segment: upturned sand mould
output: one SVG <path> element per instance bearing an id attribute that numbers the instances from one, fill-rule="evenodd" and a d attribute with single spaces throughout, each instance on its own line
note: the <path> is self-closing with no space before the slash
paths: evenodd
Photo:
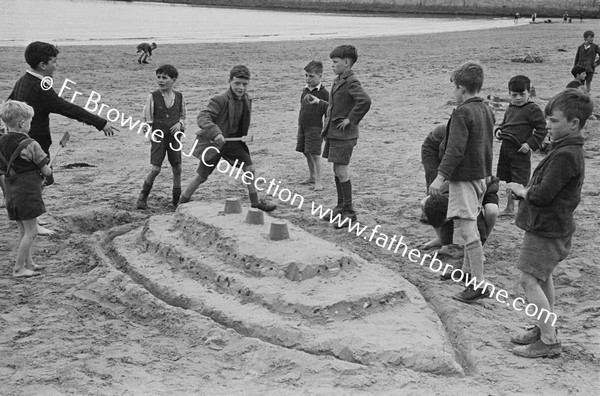
<path id="1" fill-rule="evenodd" d="M 415 287 L 398 274 L 375 262 L 368 262 L 352 252 L 316 237 L 293 225 L 289 226 L 290 240 L 274 241 L 269 240 L 269 223 L 276 219 L 266 215 L 264 225 L 252 225 L 245 222 L 246 212 L 225 214 L 221 203 L 192 202 L 178 208 L 174 216 L 154 216 L 141 228 L 116 238 L 113 243 L 115 259 L 122 268 L 158 297 L 174 305 L 198 312 L 239 333 L 277 345 L 319 355 L 330 355 L 345 361 L 370 365 L 402 366 L 419 371 L 450 375 L 463 374 L 462 367 L 455 361 L 453 349 L 438 318 Z"/>

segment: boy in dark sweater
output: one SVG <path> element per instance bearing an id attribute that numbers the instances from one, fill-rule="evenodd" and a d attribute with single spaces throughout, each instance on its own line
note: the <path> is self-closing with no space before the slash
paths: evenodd
<path id="1" fill-rule="evenodd" d="M 152 44 L 146 43 L 148 42 L 143 42 L 138 45 L 136 49 L 137 49 L 136 53 L 142 52 L 142 53 L 138 59 L 138 63 L 142 64 L 147 64 L 148 62 L 147 60 L 152 57 L 152 50 L 156 49 L 157 47 L 156 43 L 153 42 Z"/>
<path id="2" fill-rule="evenodd" d="M 310 184 L 314 183 L 314 190 L 319 191 L 323 189 L 321 178 L 321 172 L 320 159 L 322 143 L 323 140 L 321 135 L 324 111 L 315 106 L 310 105 L 306 99 L 307 94 L 311 94 L 322 100 L 328 100 L 329 95 L 328 91 L 321 82 L 323 71 L 323 66 L 322 62 L 316 61 L 311 61 L 304 68 L 305 73 L 306 85 L 302 92 L 300 101 L 301 103 L 298 125 L 298 131 L 296 151 L 303 153 L 306 158 L 309 170 L 309 178 L 300 184 Z"/>
<path id="3" fill-rule="evenodd" d="M 49 156 L 49 149 L 52 143 L 49 122 L 49 113 L 55 113 L 65 116 L 95 127 L 103 131 L 106 136 L 112 136 L 118 130 L 105 119 L 95 115 L 82 108 L 59 97 L 52 87 L 51 79 L 58 65 L 57 60 L 58 50 L 54 45 L 40 41 L 30 43 L 25 50 L 25 59 L 31 69 L 26 72 L 16 83 L 8 99 L 25 102 L 34 109 L 29 136 L 38 142 L 45 153 Z M 54 232 L 38 225 L 38 235 L 48 235 Z M 51 174 L 46 180 L 45 185 L 53 184 L 53 178 Z"/>
<path id="4" fill-rule="evenodd" d="M 476 220 L 481 209 L 484 194 L 486 190 L 486 180 L 491 179 L 492 169 L 494 116 L 491 110 L 478 95 L 482 87 L 484 75 L 482 66 L 474 62 L 467 62 L 453 72 L 451 78 L 454 88 L 454 95 L 458 106 L 451 116 L 444 139 L 441 144 L 443 155 L 436 177 L 429 187 L 430 195 L 441 196 L 444 182 L 449 180 L 449 197 L 447 217 L 454 219 L 457 229 L 465 244 L 464 248 L 463 271 L 471 273 L 476 282 L 484 281 L 483 274 L 484 255 Z M 469 303 L 489 295 L 489 291 L 474 288 L 472 283 L 454 299 Z"/>
<path id="5" fill-rule="evenodd" d="M 137 209 L 146 209 L 148 196 L 156 178 L 160 173 L 162 164 L 166 155 L 172 168 L 173 177 L 172 204 L 176 207 L 179 201 L 181 193 L 181 151 L 174 148 L 180 148 L 176 136 L 182 134 L 185 128 L 186 109 L 183 95 L 179 92 L 174 90 L 173 86 L 178 78 L 178 71 L 174 66 L 166 64 L 159 67 L 156 72 L 159 89 L 149 95 L 144 108 L 144 121 L 152 126 L 150 163 L 152 168 L 144 180 L 143 187 L 137 201 Z M 154 138 L 157 131 L 161 132 L 157 135 L 159 142 Z"/>
<path id="6" fill-rule="evenodd" d="M 340 213 L 342 221 L 338 221 L 333 228 L 341 228 L 349 225 L 348 220 L 353 222 L 357 220 L 352 201 L 352 186 L 349 173 L 349 163 L 359 136 L 358 124 L 370 109 L 371 100 L 364 90 L 360 82 L 355 76 L 352 68 L 357 60 L 358 56 L 355 46 L 350 45 L 342 45 L 335 48 L 330 54 L 333 65 L 333 71 L 337 75 L 333 83 L 328 101 L 322 100 L 311 94 L 306 96 L 308 103 L 317 104 L 320 109 L 326 111 L 326 117 L 321 135 L 326 139 L 323 156 L 333 163 L 337 193 L 337 204 L 331 213 L 331 219 Z"/>
<path id="7" fill-rule="evenodd" d="M 576 53 L 574 64 L 574 66 L 583 66 L 587 74 L 585 80 L 587 93 L 591 92 L 591 84 L 596 66 L 597 66 L 600 61 L 596 61 L 596 56 L 600 54 L 600 48 L 597 44 L 593 43 L 594 39 L 594 32 L 590 30 L 584 32 L 583 36 L 584 38 L 584 43 L 579 46 Z"/>
<path id="8" fill-rule="evenodd" d="M 530 101 L 530 95 L 531 81 L 525 76 L 519 75 L 510 79 L 508 86 L 510 98 L 510 104 L 505 113 L 503 121 L 496 131 L 496 137 L 502 141 L 497 168 L 497 176 L 503 181 L 508 183 L 513 182 L 526 185 L 529 179 L 531 171 L 531 152 L 540 148 L 546 135 L 546 121 L 543 112 L 534 102 Z M 510 191 L 507 191 L 507 206 L 500 216 L 513 215 L 514 209 L 514 203 Z"/>
<path id="9" fill-rule="evenodd" d="M 526 187 L 517 183 L 510 183 L 509 187 L 515 195 L 521 198 L 516 219 L 516 225 L 525 231 L 517 265 L 522 272 L 520 283 L 526 294 L 528 303 L 536 305 L 540 313 L 537 317 L 537 325 L 530 331 L 512 338 L 511 342 L 523 345 L 512 350 L 516 355 L 532 358 L 558 356 L 562 350 L 555 328 L 556 316 L 554 312 L 555 296 L 553 280 L 553 271 L 558 264 L 568 256 L 575 227 L 573 213 L 581 199 L 581 191 L 585 173 L 584 140 L 582 129 L 593 110 L 593 102 L 589 96 L 577 90 L 570 89 L 560 93 L 550 100 L 545 109 L 552 146 L 547 156 L 539 163 Z"/>

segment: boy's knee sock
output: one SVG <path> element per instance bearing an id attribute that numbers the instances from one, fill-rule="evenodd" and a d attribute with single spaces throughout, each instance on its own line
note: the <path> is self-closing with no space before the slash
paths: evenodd
<path id="1" fill-rule="evenodd" d="M 476 277 L 478 282 L 484 279 L 483 274 L 484 261 L 484 257 L 483 248 L 480 240 L 477 240 L 465 245 L 465 258 L 468 262 L 470 266 L 470 271 L 473 277 Z"/>
<path id="2" fill-rule="evenodd" d="M 341 208 L 343 207 L 344 203 L 343 192 L 341 186 L 341 182 L 337 175 L 336 177 L 335 175 L 335 180 L 337 195 L 337 203 L 336 208 L 342 209 Z"/>
<path id="3" fill-rule="evenodd" d="M 153 184 L 149 184 L 145 181 L 144 181 L 141 193 L 140 194 L 140 198 L 146 199 L 148 196 L 153 186 Z"/>
<path id="4" fill-rule="evenodd" d="M 172 192 L 172 202 L 174 206 L 177 206 L 179 202 L 181 195 L 181 191 L 182 191 L 181 187 L 173 187 Z"/>
<path id="5" fill-rule="evenodd" d="M 259 205 L 260 201 L 259 203 L 258 193 L 256 192 L 249 192 L 249 196 L 251 204 L 251 206 L 255 206 Z"/>
<path id="6" fill-rule="evenodd" d="M 345 182 L 340 182 L 340 186 L 342 191 L 343 201 L 343 205 L 344 211 L 348 211 L 352 212 L 353 210 L 352 197 L 352 185 L 350 180 L 349 180 Z"/>

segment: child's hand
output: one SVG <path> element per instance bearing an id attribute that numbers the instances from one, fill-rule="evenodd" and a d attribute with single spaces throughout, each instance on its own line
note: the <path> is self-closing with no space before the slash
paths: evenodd
<path id="1" fill-rule="evenodd" d="M 220 144 L 224 144 L 227 142 L 222 134 L 219 134 L 212 140 L 216 143 Z"/>
<path id="2" fill-rule="evenodd" d="M 443 176 L 438 175 L 434 181 L 431 184 L 429 188 L 429 194 L 433 196 L 437 196 L 442 195 L 442 188 L 444 183 L 444 179 Z"/>
<path id="3" fill-rule="evenodd" d="M 170 129 L 170 133 L 174 135 L 176 133 L 180 131 L 181 131 L 182 124 L 180 120 L 179 122 L 173 125 Z"/>
<path id="4" fill-rule="evenodd" d="M 520 184 L 512 182 L 511 183 L 507 183 L 506 188 L 515 196 L 519 198 L 526 198 L 527 193 L 529 189 Z"/>
<path id="5" fill-rule="evenodd" d="M 104 132 L 105 136 L 113 136 L 115 132 L 118 132 L 118 129 L 112 125 L 108 122 L 107 122 L 105 126 L 102 130 Z"/>
<path id="6" fill-rule="evenodd" d="M 308 94 L 304 97 L 304 101 L 309 104 L 316 104 L 321 100 L 316 97 L 310 94 Z"/>
<path id="7" fill-rule="evenodd" d="M 518 150 L 519 153 L 526 154 L 531 150 L 531 148 L 527 142 L 526 142 L 521 145 L 521 146 Z"/>
<path id="8" fill-rule="evenodd" d="M 337 127 L 339 130 L 343 130 L 350 124 L 350 120 L 348 118 L 344 118 L 337 126 Z"/>

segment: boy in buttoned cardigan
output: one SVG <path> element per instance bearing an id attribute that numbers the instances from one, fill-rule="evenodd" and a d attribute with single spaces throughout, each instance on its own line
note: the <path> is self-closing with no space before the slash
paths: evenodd
<path id="1" fill-rule="evenodd" d="M 342 45 L 335 48 L 330 54 L 333 70 L 337 76 L 333 82 L 328 101 L 321 100 L 312 95 L 307 95 L 306 100 L 310 103 L 317 104 L 320 109 L 325 109 L 326 118 L 323 126 L 322 135 L 326 141 L 323 156 L 333 163 L 333 167 L 338 198 L 337 205 L 330 214 L 332 218 L 339 214 L 341 218 L 334 227 L 339 228 L 343 227 L 349 221 L 356 221 L 357 217 L 353 207 L 352 198 L 352 187 L 348 169 L 351 156 L 359 135 L 358 125 L 369 110 L 371 105 L 371 100 L 362 87 L 361 83 L 355 76 L 352 68 L 358 57 L 356 49 L 353 45 Z"/>

